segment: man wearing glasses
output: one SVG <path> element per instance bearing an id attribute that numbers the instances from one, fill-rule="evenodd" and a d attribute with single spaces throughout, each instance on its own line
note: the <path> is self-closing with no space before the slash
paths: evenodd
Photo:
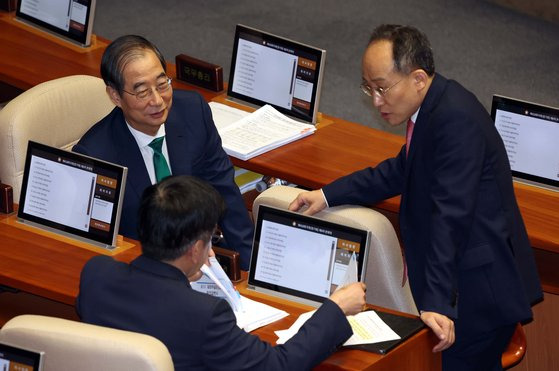
<path id="1" fill-rule="evenodd" d="M 194 175 L 209 182 L 219 191 L 226 201 L 228 210 L 220 224 L 225 236 L 225 246 L 241 253 L 241 268 L 248 270 L 252 243 L 253 227 L 238 188 L 234 182 L 234 170 L 228 156 L 222 149 L 221 141 L 212 119 L 209 106 L 199 94 L 189 91 L 173 91 L 170 78 L 166 74 L 165 60 L 155 45 L 140 36 L 128 35 L 117 39 L 108 46 L 102 57 L 101 72 L 109 97 L 116 106 L 113 111 L 91 128 L 72 150 L 124 166 L 129 168 L 119 233 L 137 239 L 137 213 L 141 196 L 144 189 L 170 175 Z"/>
<path id="2" fill-rule="evenodd" d="M 384 120 L 393 125 L 407 123 L 406 143 L 395 157 L 384 161 L 374 168 L 367 168 L 341 178 L 318 190 L 301 194 L 290 206 L 290 210 L 298 210 L 305 206 L 305 213 L 312 214 L 326 207 L 349 203 L 370 205 L 397 195 L 401 195 L 399 222 L 412 293 L 422 319 L 440 339 L 433 351 L 442 351 L 443 370 L 501 370 L 501 355 L 513 334 L 515 323 L 530 320 L 532 316 L 530 304 L 543 298 L 532 252 L 514 194 L 511 172 L 505 148 L 487 112 L 474 95 L 459 84 L 436 73 L 430 43 L 424 34 L 413 27 L 383 24 L 374 30 L 362 60 L 362 91 L 369 96 Z"/>

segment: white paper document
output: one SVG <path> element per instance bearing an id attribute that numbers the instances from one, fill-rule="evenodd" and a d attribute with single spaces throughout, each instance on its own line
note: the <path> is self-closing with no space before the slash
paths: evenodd
<path id="1" fill-rule="evenodd" d="M 279 320 L 289 315 L 287 312 L 248 298 L 243 296 L 240 296 L 243 307 L 243 310 L 234 312 L 237 319 L 237 325 L 248 333 L 258 328 Z"/>
<path id="2" fill-rule="evenodd" d="M 213 120 L 218 132 L 228 126 L 238 121 L 246 116 L 250 115 L 250 112 L 249 112 L 236 108 L 221 103 L 213 102 L 208 102 L 212 113 Z"/>
<path id="3" fill-rule="evenodd" d="M 400 336 L 393 331 L 378 315 L 374 310 L 364 311 L 353 316 L 346 316 L 354 333 L 343 345 L 348 345 L 369 344 L 387 341 L 400 339 Z M 278 337 L 277 344 L 283 344 L 298 332 L 300 328 L 312 315 L 315 311 L 302 313 L 299 317 L 289 329 L 276 331 L 274 332 Z"/>
<path id="4" fill-rule="evenodd" d="M 216 124 L 217 128 L 222 140 L 222 145 L 226 153 L 242 160 L 247 160 L 258 155 L 314 133 L 316 129 L 314 125 L 303 123 L 292 119 L 282 114 L 270 105 L 265 105 L 254 112 L 233 123 L 225 123 Z M 212 106 L 212 112 L 214 116 L 221 115 L 225 110 L 214 104 Z M 217 109 L 214 115 L 214 109 Z"/>
<path id="5" fill-rule="evenodd" d="M 350 258 L 350 260 L 343 278 L 338 286 L 335 291 L 337 291 L 344 287 L 350 284 L 358 282 L 358 269 L 357 258 L 355 252 L 353 252 Z"/>
<path id="6" fill-rule="evenodd" d="M 353 316 L 346 316 L 349 322 L 353 331 L 353 334 L 343 345 L 350 345 L 369 344 L 387 341 L 400 339 L 400 336 L 393 331 L 378 315 L 374 310 L 364 311 Z"/>
<path id="7" fill-rule="evenodd" d="M 288 316 L 288 313 L 268 305 L 241 296 L 225 273 L 215 257 L 210 257 L 210 266 L 204 265 L 201 268 L 203 275 L 198 281 L 189 283 L 194 290 L 225 299 L 230 305 L 236 317 L 238 327 L 248 332 Z"/>

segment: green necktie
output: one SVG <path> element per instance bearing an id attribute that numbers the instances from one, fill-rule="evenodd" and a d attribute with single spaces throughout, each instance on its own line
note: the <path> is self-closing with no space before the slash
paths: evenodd
<path id="1" fill-rule="evenodd" d="M 153 160 L 156 178 L 157 182 L 159 182 L 166 177 L 170 176 L 171 174 L 168 164 L 162 152 L 162 147 L 163 141 L 165 137 L 163 136 L 153 140 L 149 145 L 153 150 L 154 152 L 153 156 Z"/>

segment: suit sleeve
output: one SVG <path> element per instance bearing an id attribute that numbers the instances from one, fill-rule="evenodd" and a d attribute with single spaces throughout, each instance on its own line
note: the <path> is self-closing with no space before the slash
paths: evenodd
<path id="1" fill-rule="evenodd" d="M 377 166 L 373 168 L 369 167 L 358 171 L 338 179 L 322 188 L 329 206 L 335 206 L 345 204 L 350 204 L 369 205 L 397 195 L 401 193 L 403 188 L 404 180 L 405 163 L 406 159 L 404 146 L 396 157 L 388 159 L 382 162 Z"/>
<path id="2" fill-rule="evenodd" d="M 238 187 L 234 181 L 234 169 L 229 157 L 222 148 L 221 140 L 212 118 L 210 109 L 208 104 L 200 97 L 200 103 L 202 107 L 204 123 L 207 129 L 208 134 L 207 139 L 207 148 L 201 164 L 197 164 L 197 171 L 201 172 L 200 176 L 204 179 L 212 184 L 220 193 L 224 199 L 227 205 L 226 213 L 220 225 L 224 233 L 225 241 L 225 247 L 238 251 L 241 259 L 241 269 L 248 270 L 251 256 L 252 244 L 252 240 L 254 229 Z"/>
<path id="3" fill-rule="evenodd" d="M 206 368 L 218 370 L 307 370 L 320 362 L 337 349 L 352 333 L 349 323 L 337 305 L 328 299 L 305 324 L 295 336 L 283 345 L 274 346 L 262 341 L 256 336 L 247 333 L 236 326 L 234 315 L 226 301 L 221 300 L 215 308 L 211 321 L 207 328 L 203 343 L 204 361 Z"/>
<path id="4" fill-rule="evenodd" d="M 417 298 L 418 309 L 442 313 L 454 319 L 458 316 L 455 300 L 457 293 L 458 258 L 468 241 L 478 199 L 479 189 L 484 166 L 494 166 L 490 164 L 484 164 L 485 153 L 486 149 L 483 135 L 479 130 L 479 126 L 464 114 L 459 116 L 439 118 L 440 125 L 433 129 L 433 161 L 430 200 L 432 211 L 429 217 L 429 231 L 430 239 L 425 262 L 426 287 L 422 298 Z"/>

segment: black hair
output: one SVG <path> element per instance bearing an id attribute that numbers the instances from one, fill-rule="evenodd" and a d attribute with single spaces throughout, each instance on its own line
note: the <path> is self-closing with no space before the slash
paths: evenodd
<path id="1" fill-rule="evenodd" d="M 369 41 L 369 45 L 377 41 L 386 40 L 392 42 L 392 50 L 395 70 L 400 73 L 407 74 L 418 68 L 423 69 L 430 77 L 435 73 L 435 67 L 433 53 L 430 43 L 426 35 L 415 27 L 409 26 L 385 24 L 379 26 L 373 31 Z"/>
<path id="2" fill-rule="evenodd" d="M 102 56 L 100 72 L 103 79 L 106 85 L 111 87 L 116 90 L 121 95 L 124 88 L 124 81 L 123 72 L 127 64 L 133 60 L 144 55 L 148 51 L 153 51 L 158 58 L 164 71 L 166 71 L 166 65 L 165 60 L 162 54 L 156 46 L 146 39 L 137 35 L 126 35 L 118 38 L 108 45 Z"/>
<path id="3" fill-rule="evenodd" d="M 139 210 L 138 233 L 144 255 L 157 260 L 171 261 L 180 257 L 198 240 L 210 241 L 213 231 L 225 211 L 225 204 L 220 194 L 209 184 L 195 177 L 183 175 L 168 177 L 158 183 L 147 188 L 143 194 Z"/>

